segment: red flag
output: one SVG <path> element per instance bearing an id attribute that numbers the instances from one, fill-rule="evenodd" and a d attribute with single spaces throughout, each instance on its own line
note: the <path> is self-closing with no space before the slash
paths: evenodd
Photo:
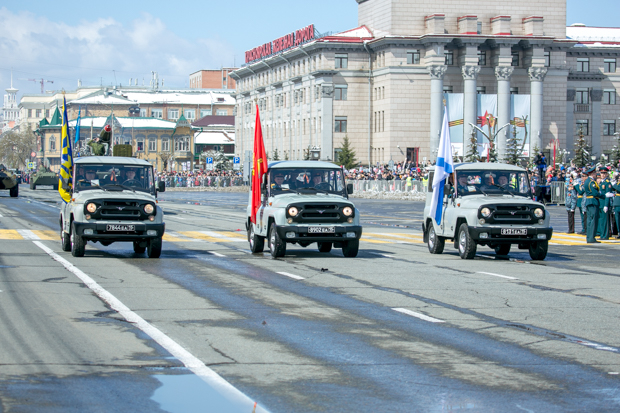
<path id="1" fill-rule="evenodd" d="M 256 105 L 256 113 L 255 133 L 253 153 L 252 190 L 252 201 L 251 222 L 256 224 L 256 214 L 261 202 L 261 186 L 263 175 L 266 174 L 268 169 L 266 152 L 265 151 L 258 105 Z"/>

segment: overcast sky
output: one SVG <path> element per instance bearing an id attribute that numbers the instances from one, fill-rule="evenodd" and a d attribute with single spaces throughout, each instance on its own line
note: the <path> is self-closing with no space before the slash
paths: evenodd
<path id="1" fill-rule="evenodd" d="M 13 85 L 22 93 L 41 93 L 40 79 L 45 79 L 45 90 L 75 90 L 79 78 L 84 86 L 122 84 L 127 86 L 130 78 L 138 79 L 140 85 L 149 83 L 152 71 L 158 72 L 166 88 L 188 88 L 189 74 L 198 70 L 234 66 L 243 63 L 245 51 L 311 24 L 320 32 L 340 32 L 357 26 L 357 2 L 353 0 L 265 0 L 261 1 L 239 0 L 234 2 L 194 1 L 177 2 L 154 0 L 148 2 L 111 0 L 94 3 L 88 2 L 27 0 L 6 2 L 0 9 L 0 90 L 10 86 L 10 73 L 13 68 Z M 567 24 L 578 22 L 591 26 L 617 27 L 620 13 L 620 0 L 598 0 L 594 2 L 568 0 Z"/>

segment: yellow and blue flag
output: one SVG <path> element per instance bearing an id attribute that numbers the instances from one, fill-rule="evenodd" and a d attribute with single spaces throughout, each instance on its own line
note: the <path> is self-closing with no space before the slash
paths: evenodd
<path id="1" fill-rule="evenodd" d="M 62 143 L 61 152 L 61 161 L 58 190 L 61 197 L 66 204 L 71 200 L 71 190 L 73 170 L 73 157 L 71 141 L 69 134 L 67 112 L 66 97 L 63 97 L 64 104 L 63 109 L 63 120 L 61 132 L 61 139 Z"/>

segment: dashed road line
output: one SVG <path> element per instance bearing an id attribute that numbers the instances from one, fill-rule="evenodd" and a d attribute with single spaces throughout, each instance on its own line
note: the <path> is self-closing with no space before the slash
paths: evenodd
<path id="1" fill-rule="evenodd" d="M 297 275 L 285 272 L 277 272 L 277 274 L 283 275 L 289 277 L 293 279 L 299 280 L 303 280 L 306 278 Z"/>
<path id="2" fill-rule="evenodd" d="M 493 273 L 485 272 L 478 272 L 476 273 L 483 274 L 484 274 L 498 277 L 513 280 L 518 280 L 518 278 Z"/>
<path id="3" fill-rule="evenodd" d="M 434 323 L 444 323 L 445 321 L 438 319 L 419 313 L 409 310 L 402 308 L 392 308 L 392 310 L 411 316 L 418 318 L 422 320 Z"/>

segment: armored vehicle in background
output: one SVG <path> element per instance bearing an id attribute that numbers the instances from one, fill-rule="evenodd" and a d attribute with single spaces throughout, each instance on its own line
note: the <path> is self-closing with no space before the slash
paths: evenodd
<path id="1" fill-rule="evenodd" d="M 0 189 L 9 189 L 11 197 L 18 197 L 18 193 L 19 189 L 18 183 L 17 176 L 3 167 L 0 167 Z"/>
<path id="2" fill-rule="evenodd" d="M 42 167 L 37 170 L 30 178 L 30 189 L 35 191 L 37 186 L 48 185 L 52 185 L 54 190 L 58 190 L 59 178 L 57 174 L 53 172 L 49 171 Z"/>

